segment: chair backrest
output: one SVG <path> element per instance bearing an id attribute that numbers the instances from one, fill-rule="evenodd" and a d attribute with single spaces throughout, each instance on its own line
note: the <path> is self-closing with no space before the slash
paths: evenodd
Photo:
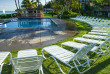
<path id="1" fill-rule="evenodd" d="M 105 21 L 101 24 L 103 24 L 107 23 L 108 20 L 103 20 Z"/>
<path id="2" fill-rule="evenodd" d="M 23 73 L 35 71 L 41 67 L 42 66 L 42 62 L 43 58 L 41 55 L 37 55 L 37 56 L 28 57 L 18 58 L 13 58 L 11 61 L 13 66 L 16 73 Z"/>
<path id="3" fill-rule="evenodd" d="M 108 25 L 110 22 L 110 21 L 107 21 L 105 25 L 105 26 L 109 26 Z"/>
<path id="4" fill-rule="evenodd" d="M 107 37 L 104 43 L 104 44 L 110 42 L 110 37 Z"/>
<path id="5" fill-rule="evenodd" d="M 100 18 L 96 21 L 98 23 L 102 20 Z"/>
<path id="6" fill-rule="evenodd" d="M 70 60 L 74 59 L 73 60 L 80 58 L 83 58 L 86 54 L 87 56 L 87 53 L 97 44 L 91 44 L 89 45 L 84 47 L 78 51 L 77 52 L 73 58 Z"/>
<path id="7" fill-rule="evenodd" d="M 109 47 L 110 42 L 110 37 L 107 37 L 107 38 L 103 44 L 99 45 L 99 48 L 104 48 L 105 50 L 108 45 Z"/>

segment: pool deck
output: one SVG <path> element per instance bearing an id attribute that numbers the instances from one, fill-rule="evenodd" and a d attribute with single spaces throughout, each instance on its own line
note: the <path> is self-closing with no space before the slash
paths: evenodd
<path id="1" fill-rule="evenodd" d="M 78 34 L 78 32 L 74 30 L 72 31 L 66 30 L 66 22 L 65 24 L 64 20 L 62 20 L 55 18 L 51 18 L 54 23 L 58 24 L 58 27 L 56 28 L 53 27 L 52 29 L 45 29 L 36 27 L 26 28 L 4 28 L 0 29 L 0 51 L 6 51 L 17 50 L 28 49 L 32 49 L 45 46 L 58 42 L 71 37 Z"/>

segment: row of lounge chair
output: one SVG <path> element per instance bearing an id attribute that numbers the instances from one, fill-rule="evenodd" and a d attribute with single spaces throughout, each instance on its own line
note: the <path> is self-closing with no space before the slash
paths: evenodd
<path id="1" fill-rule="evenodd" d="M 58 67 L 63 74 L 65 74 L 65 73 L 60 66 L 57 60 L 58 60 L 63 63 L 70 67 L 70 70 L 67 72 L 70 73 L 73 68 L 76 68 L 79 73 L 83 73 L 87 71 L 91 68 L 90 63 L 90 61 L 92 61 L 95 59 L 92 59 L 87 56 L 88 52 L 92 52 L 100 55 L 105 54 L 107 51 L 109 54 L 110 40 L 110 36 L 109 38 L 110 33 L 109 29 L 109 25 L 108 25 L 110 21 L 108 20 L 100 19 L 92 17 L 78 16 L 75 18 L 73 18 L 71 19 L 83 21 L 90 24 L 92 27 L 92 31 L 87 34 L 86 34 L 81 37 L 74 38 L 73 41 L 69 41 L 67 42 L 61 43 L 61 47 L 60 47 L 56 45 L 48 46 L 43 48 L 42 51 L 42 55 L 38 55 L 36 50 L 35 49 L 21 50 L 18 52 L 17 57 L 18 58 L 12 58 L 12 56 L 10 52 L 0 52 L 0 67 L 1 65 L 0 71 L 2 71 L 3 62 L 6 57 L 10 54 L 11 61 L 10 59 L 12 66 L 13 64 L 14 70 L 14 74 L 29 72 L 37 70 L 39 70 L 39 74 L 41 73 L 43 74 L 42 64 L 43 58 L 46 59 L 48 59 L 45 56 L 44 51 L 50 54 L 51 55 L 50 57 L 54 59 L 54 60 L 58 66 Z M 78 50 L 78 51 L 74 53 L 74 52 L 68 50 L 63 48 L 63 46 L 71 47 Z M 80 67 L 84 68 L 87 67 L 86 69 L 82 70 L 80 70 Z"/>
<path id="2" fill-rule="evenodd" d="M 83 21 L 91 25 L 92 27 L 91 33 L 90 31 L 89 33 L 84 35 L 81 37 L 74 38 L 73 41 L 69 41 L 67 42 L 61 43 L 61 47 L 55 45 L 51 46 L 49 46 L 42 49 L 47 52 L 48 52 L 55 61 L 57 64 L 62 73 L 65 74 L 63 70 L 61 68 L 57 61 L 57 59 L 63 63 L 69 66 L 70 67 L 70 71 L 67 73 L 70 73 L 73 68 L 76 68 L 79 73 L 83 73 L 89 70 L 90 68 L 90 63 L 88 63 L 92 60 L 94 60 L 87 57 L 87 53 L 90 51 L 100 55 L 104 54 L 105 55 L 106 50 L 109 54 L 110 40 L 109 34 L 110 35 L 109 27 L 110 29 L 109 25 L 110 21 L 108 20 L 100 19 L 96 18 L 96 19 L 93 17 L 78 16 L 75 18 L 73 18 L 71 19 Z M 76 53 L 74 53 L 65 49 L 62 46 L 64 45 L 70 47 L 71 47 L 78 50 Z M 88 68 L 82 71 L 81 71 L 79 67 L 86 67 L 84 66 L 88 66 Z M 82 63 L 83 62 L 79 60 L 83 59 L 81 58 L 86 59 L 86 61 Z M 69 63 L 72 63 L 73 61 L 74 66 L 73 66 Z M 96 60 L 98 58 L 97 56 Z M 43 57 L 46 59 L 44 56 Z M 84 58 L 85 57 L 87 58 Z"/>

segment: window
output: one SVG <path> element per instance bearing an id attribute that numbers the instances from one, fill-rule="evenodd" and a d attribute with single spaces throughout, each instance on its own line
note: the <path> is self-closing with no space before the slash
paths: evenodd
<path id="1" fill-rule="evenodd" d="M 78 0 L 81 2 L 82 2 L 82 0 Z"/>
<path id="2" fill-rule="evenodd" d="M 88 2 L 88 0 L 85 1 Z"/>
<path id="3" fill-rule="evenodd" d="M 36 11 L 33 12 L 36 13 Z"/>

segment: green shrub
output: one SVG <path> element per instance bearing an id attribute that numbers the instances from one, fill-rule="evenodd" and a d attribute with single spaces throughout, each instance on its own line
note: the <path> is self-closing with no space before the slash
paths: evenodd
<path id="1" fill-rule="evenodd" d="M 6 18 L 10 18 L 11 16 L 11 14 L 6 14 Z"/>
<path id="2" fill-rule="evenodd" d="M 75 12 L 71 12 L 65 11 L 61 17 L 61 18 L 66 19 L 70 18 L 71 17 L 76 17 L 78 15 L 82 15 L 80 14 Z M 61 14 L 58 14 L 58 19 L 60 15 Z"/>
<path id="3" fill-rule="evenodd" d="M 76 17 L 77 15 L 81 15 L 81 14 L 74 12 L 73 11 L 70 15 L 70 17 Z"/>
<path id="4" fill-rule="evenodd" d="M 50 12 L 47 14 L 51 14 L 54 13 L 52 14 L 57 15 L 57 13 L 55 12 Z"/>
<path id="5" fill-rule="evenodd" d="M 70 17 L 69 13 L 68 15 L 62 15 L 61 18 L 66 19 L 70 18 Z"/>
<path id="6" fill-rule="evenodd" d="M 6 18 L 6 15 L 2 14 L 1 13 L 0 18 Z"/>
<path id="7" fill-rule="evenodd" d="M 66 10 L 66 11 L 63 12 L 64 15 L 66 15 L 70 14 L 70 12 Z"/>
<path id="8" fill-rule="evenodd" d="M 17 16 L 17 13 L 13 13 L 12 16 L 15 17 Z"/>
<path id="9" fill-rule="evenodd" d="M 77 24 L 73 22 L 68 21 L 64 21 L 66 22 L 66 29 L 69 30 L 77 30 Z"/>
<path id="10" fill-rule="evenodd" d="M 0 18 L 7 18 L 16 17 L 17 15 L 17 13 L 12 13 L 14 14 L 4 14 L 0 15 Z"/>

